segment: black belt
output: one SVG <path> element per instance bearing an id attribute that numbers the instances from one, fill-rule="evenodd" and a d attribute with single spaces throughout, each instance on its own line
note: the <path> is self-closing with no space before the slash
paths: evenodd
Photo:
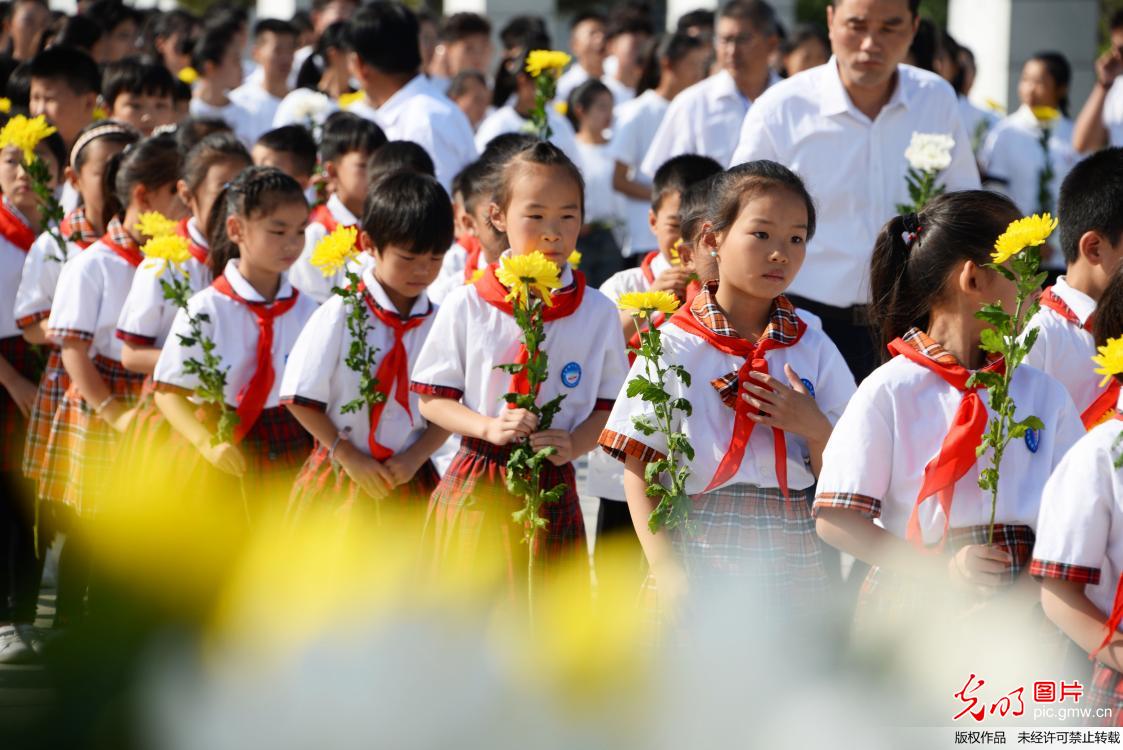
<path id="1" fill-rule="evenodd" d="M 868 305 L 863 304 L 844 307 L 837 307 L 818 302 L 800 296 L 788 294 L 787 297 L 792 304 L 816 315 L 822 319 L 845 323 L 849 325 L 865 327 L 870 325 Z"/>

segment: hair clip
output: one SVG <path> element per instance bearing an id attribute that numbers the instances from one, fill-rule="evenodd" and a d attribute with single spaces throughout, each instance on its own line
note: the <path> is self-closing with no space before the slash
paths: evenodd
<path id="1" fill-rule="evenodd" d="M 917 232 L 912 232 L 906 231 L 901 233 L 901 237 L 905 244 L 910 247 L 917 238 Z"/>

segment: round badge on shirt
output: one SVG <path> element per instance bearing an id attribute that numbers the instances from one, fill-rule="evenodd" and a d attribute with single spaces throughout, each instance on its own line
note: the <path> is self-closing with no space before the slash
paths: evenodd
<path id="1" fill-rule="evenodd" d="M 560 376 L 563 384 L 569 388 L 575 388 L 580 383 L 582 372 L 580 365 L 576 362 L 570 362 L 562 368 Z"/>

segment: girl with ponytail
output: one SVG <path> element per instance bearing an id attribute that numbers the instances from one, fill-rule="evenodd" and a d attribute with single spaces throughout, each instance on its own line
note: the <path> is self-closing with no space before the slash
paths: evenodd
<path id="1" fill-rule="evenodd" d="M 921 213 L 895 217 L 886 224 L 876 241 L 871 266 L 871 317 L 886 362 L 863 381 L 840 419 L 826 447 L 814 507 L 820 537 L 872 566 L 858 605 L 862 624 L 901 625 L 884 619 L 910 615 L 922 598 L 931 602 L 932 587 L 919 585 L 914 575 L 927 573 L 971 591 L 992 594 L 1021 579 L 1026 586 L 1035 586 L 1025 573 L 1033 543 L 1042 486 L 1067 449 L 1078 439 L 1083 429 L 1070 398 L 1059 382 L 1028 366 L 1017 368 L 1009 389 L 1017 408 L 1015 420 L 1036 414 L 1045 424 L 1043 431 L 1033 430 L 1007 447 L 1001 467 L 993 543 L 988 542 L 993 507 L 978 485 L 980 463 L 975 453 L 991 415 L 985 388 L 967 381 L 975 370 L 1003 371 L 1003 360 L 988 361 L 979 344 L 989 324 L 975 316 L 984 304 L 998 302 L 1011 312 L 1016 296 L 1016 284 L 987 266 L 996 241 L 1020 212 L 1006 197 L 984 191 L 963 191 L 936 198 Z"/>

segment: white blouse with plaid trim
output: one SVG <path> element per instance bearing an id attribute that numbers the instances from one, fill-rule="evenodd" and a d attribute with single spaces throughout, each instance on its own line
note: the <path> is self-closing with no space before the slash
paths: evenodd
<path id="1" fill-rule="evenodd" d="M 924 468 L 938 454 L 962 399 L 962 394 L 933 371 L 899 355 L 877 369 L 863 381 L 838 422 L 824 452 L 814 508 L 839 507 L 858 510 L 873 518 L 879 517 L 886 530 L 903 539 L 922 484 Z M 1016 420 L 1034 414 L 1044 422 L 1044 430 L 1011 442 L 1005 452 L 1000 474 L 996 523 L 1036 526 L 1042 486 L 1068 449 L 1078 440 L 1084 429 L 1070 397 L 1058 381 L 1031 367 L 1022 365 L 1014 375 L 1010 391 L 1016 405 Z M 990 524 L 990 497 L 977 486 L 979 469 L 990 464 L 989 451 L 955 484 L 950 529 Z M 933 497 L 920 508 L 919 519 L 925 544 L 937 543 L 944 529 L 944 517 Z M 922 335 L 933 346 L 925 352 L 931 357 L 947 356 L 947 351 Z M 985 405 L 988 400 L 985 390 L 979 393 Z"/>
<path id="2" fill-rule="evenodd" d="M 56 344 L 70 338 L 90 341 L 89 357 L 100 355 L 116 361 L 121 359 L 122 341 L 115 336 L 120 312 L 131 287 L 136 268 L 99 240 L 84 251 L 72 254 L 62 267 L 48 321 L 48 334 Z"/>

